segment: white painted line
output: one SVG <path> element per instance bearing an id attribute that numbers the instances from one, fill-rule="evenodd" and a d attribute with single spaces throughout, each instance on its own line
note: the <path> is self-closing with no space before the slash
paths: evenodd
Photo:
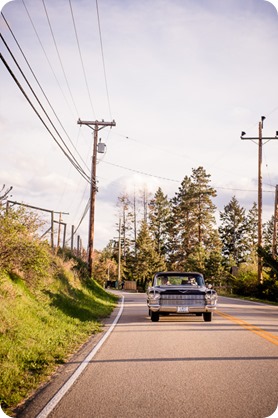
<path id="1" fill-rule="evenodd" d="M 66 393 L 78 378 L 98 351 L 105 341 L 109 336 L 113 330 L 119 319 L 123 311 L 124 303 L 124 296 L 122 296 L 121 304 L 120 309 L 117 316 L 108 330 L 97 344 L 80 365 L 69 379 L 60 389 L 56 394 L 46 405 L 43 409 L 37 416 L 36 418 L 46 418 L 50 414 L 60 401 Z"/>
<path id="2" fill-rule="evenodd" d="M 0 418 L 12 418 L 10 416 L 6 415 L 2 409 L 1 410 L 1 405 L 0 407 Z"/>

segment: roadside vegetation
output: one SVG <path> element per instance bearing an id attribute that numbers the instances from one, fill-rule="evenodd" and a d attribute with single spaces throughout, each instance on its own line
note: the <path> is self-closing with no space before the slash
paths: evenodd
<path id="1" fill-rule="evenodd" d="M 210 176 L 203 167 L 198 167 L 189 175 L 185 176 L 174 196 L 170 199 L 160 187 L 152 194 L 145 188 L 131 195 L 124 191 L 118 198 L 118 230 L 120 239 L 112 239 L 103 251 L 99 252 L 97 266 L 99 279 L 105 281 L 108 262 L 112 267 L 110 271 L 110 280 L 117 280 L 119 253 L 121 254 L 120 261 L 121 279 L 136 281 L 138 290 L 145 290 L 154 273 L 160 270 L 197 271 L 203 273 L 207 282 L 213 284 L 221 294 L 234 294 L 278 302 L 278 291 L 277 226 L 273 217 L 263 225 L 263 246 L 258 249 L 258 210 L 255 201 L 248 210 L 242 206 L 234 195 L 219 213 L 213 200 L 217 197 L 217 191 L 211 184 Z M 262 281 L 258 277 L 258 253 L 261 257 L 263 266 Z"/>
<path id="2" fill-rule="evenodd" d="M 36 234 L 40 222 L 35 215 L 25 210 L 11 210 L 7 212 L 1 208 L 0 213 L 0 368 L 0 400 L 1 406 L 6 413 L 12 416 L 12 409 L 28 396 L 55 371 L 58 365 L 64 363 L 71 353 L 75 351 L 93 334 L 101 330 L 101 319 L 108 316 L 114 308 L 117 298 L 108 293 L 95 281 L 88 277 L 85 263 L 75 257 L 68 251 L 54 255 L 47 242 L 41 241 Z"/>

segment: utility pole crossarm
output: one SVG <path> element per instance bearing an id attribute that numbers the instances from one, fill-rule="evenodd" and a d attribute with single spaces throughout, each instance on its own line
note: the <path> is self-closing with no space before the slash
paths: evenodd
<path id="1" fill-rule="evenodd" d="M 241 136 L 240 138 L 243 140 L 257 140 L 260 138 L 256 137 L 247 137 Z M 276 136 L 274 137 L 263 137 L 260 139 L 265 140 L 278 140 L 278 137 Z"/>
<path id="2" fill-rule="evenodd" d="M 94 129 L 98 129 L 98 127 L 116 126 L 116 123 L 114 119 L 112 122 L 105 122 L 104 120 L 100 121 L 81 121 L 79 117 L 77 124 L 82 125 L 86 125 L 90 127 L 95 126 L 96 128 Z"/>

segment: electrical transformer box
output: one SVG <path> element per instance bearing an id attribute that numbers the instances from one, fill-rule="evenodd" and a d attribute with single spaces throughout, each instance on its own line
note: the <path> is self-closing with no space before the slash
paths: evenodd
<path id="1" fill-rule="evenodd" d="M 101 142 L 99 142 L 97 148 L 98 146 L 97 151 L 99 153 L 105 153 L 106 146 L 107 145 Z"/>

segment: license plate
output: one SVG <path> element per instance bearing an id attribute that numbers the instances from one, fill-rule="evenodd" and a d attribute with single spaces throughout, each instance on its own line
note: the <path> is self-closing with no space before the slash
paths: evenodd
<path id="1" fill-rule="evenodd" d="M 188 313 L 189 312 L 189 308 L 187 307 L 178 307 L 177 310 L 178 313 Z"/>

